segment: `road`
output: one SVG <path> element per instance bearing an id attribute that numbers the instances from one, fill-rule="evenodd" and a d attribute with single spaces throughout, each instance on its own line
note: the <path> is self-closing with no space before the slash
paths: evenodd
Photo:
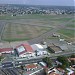
<path id="1" fill-rule="evenodd" d="M 17 60 L 17 59 L 14 60 L 14 64 L 17 66 L 20 65 L 33 63 L 41 62 L 43 58 L 48 57 L 52 58 L 50 59 L 55 59 L 56 57 L 61 56 L 70 55 L 75 53 L 75 50 L 71 51 L 69 51 L 58 53 L 55 54 L 53 53 L 54 54 L 40 56 L 34 57 L 27 59 L 22 58 L 21 60 Z M 20 64 L 16 62 L 22 62 L 24 63 L 20 63 Z M 15 64 L 15 63 L 16 63 L 17 64 Z"/>
<path id="2" fill-rule="evenodd" d="M 45 57 L 49 57 L 50 59 L 56 59 L 58 56 L 64 56 L 67 55 L 67 56 L 72 54 L 75 54 L 75 50 L 72 50 L 72 51 L 65 51 L 66 52 L 56 53 L 57 54 L 53 53 L 54 54 L 42 55 L 42 56 L 31 57 L 27 59 L 26 58 L 17 58 L 15 59 L 13 57 L 9 57 L 14 60 L 13 61 L 9 61 L 13 63 L 13 66 L 12 66 L 12 64 L 10 63 L 7 65 L 7 62 L 4 62 L 4 63 L 2 62 L 4 66 L 2 66 L 2 68 L 15 67 L 15 66 L 25 65 L 25 64 L 30 64 L 30 63 L 37 63 L 37 62 L 41 62 L 43 58 L 45 58 Z M 7 66 L 6 65 L 7 65 Z"/>

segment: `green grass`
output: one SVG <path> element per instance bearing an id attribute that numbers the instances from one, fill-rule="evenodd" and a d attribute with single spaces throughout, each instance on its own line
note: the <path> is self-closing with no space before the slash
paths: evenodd
<path id="1" fill-rule="evenodd" d="M 58 21 L 68 21 L 72 19 L 73 18 L 65 18 L 67 17 L 63 18 L 53 19 L 51 20 Z"/>
<path id="2" fill-rule="evenodd" d="M 0 16 L 0 20 L 4 19 L 4 20 L 17 19 L 39 19 L 43 18 L 46 19 L 50 19 L 56 16 L 53 16 L 49 15 L 51 16 L 47 15 L 35 14 L 28 14 L 26 15 L 18 16 L 14 16 L 8 15 Z"/>
<path id="3" fill-rule="evenodd" d="M 2 40 L 10 42 L 17 41 L 22 41 L 31 40 L 28 38 L 19 38 L 21 39 L 17 38 L 10 38 L 12 39 L 9 38 L 7 39 L 2 39 Z"/>
<path id="4" fill-rule="evenodd" d="M 67 24 L 69 25 L 65 25 L 68 27 L 75 28 L 75 24 Z"/>
<path id="5" fill-rule="evenodd" d="M 74 22 L 75 22 L 75 20 L 71 21 Z"/>
<path id="6" fill-rule="evenodd" d="M 29 40 L 33 38 L 38 37 L 43 34 L 53 29 L 54 28 L 48 27 L 47 27 L 39 26 L 41 27 L 37 26 L 33 26 L 25 25 L 21 25 L 17 24 L 19 25 L 13 24 L 9 24 L 9 22 L 6 26 L 5 31 L 3 33 L 2 39 L 3 41 L 7 41 L 11 42 L 12 41 L 20 41 Z"/>
<path id="7" fill-rule="evenodd" d="M 58 37 L 51 37 L 51 36 L 46 39 L 58 39 Z"/>
<path id="8" fill-rule="evenodd" d="M 58 30 L 59 33 L 71 38 L 75 37 L 74 36 L 74 30 L 66 29 L 65 29 Z"/>
<path id="9" fill-rule="evenodd" d="M 14 16 L 8 15 L 0 16 L 0 20 L 6 20 L 19 19 L 39 19 L 52 20 L 50 19 L 57 21 L 67 21 L 71 19 L 72 18 L 63 17 L 62 19 L 62 16 L 58 15 L 47 15 L 35 14 L 24 14 L 26 15 L 18 16 Z M 58 19 L 55 19 L 56 18 Z"/>

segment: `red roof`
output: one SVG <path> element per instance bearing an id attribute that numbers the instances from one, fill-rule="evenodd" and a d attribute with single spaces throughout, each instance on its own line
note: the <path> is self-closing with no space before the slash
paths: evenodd
<path id="1" fill-rule="evenodd" d="M 53 72 L 47 75 L 60 75 Z"/>
<path id="2" fill-rule="evenodd" d="M 35 68 L 38 66 L 34 64 L 28 64 L 30 65 L 26 65 L 26 66 L 27 69 L 32 68 L 30 69 Z"/>
<path id="3" fill-rule="evenodd" d="M 75 62 L 75 58 L 70 58 L 70 60 L 74 60 Z"/>
<path id="4" fill-rule="evenodd" d="M 32 47 L 28 44 L 22 44 L 18 46 L 17 45 L 16 50 L 19 46 L 20 47 L 22 46 L 26 49 L 18 54 L 22 54 L 26 52 L 33 52 L 33 51 Z"/>
<path id="5" fill-rule="evenodd" d="M 63 72 L 65 71 L 61 68 L 57 68 L 58 71 Z"/>
<path id="6" fill-rule="evenodd" d="M 74 73 L 70 75 L 75 75 L 75 73 Z"/>
<path id="7" fill-rule="evenodd" d="M 2 52 L 12 51 L 14 49 L 12 48 L 1 48 L 0 50 L 0 54 Z"/>

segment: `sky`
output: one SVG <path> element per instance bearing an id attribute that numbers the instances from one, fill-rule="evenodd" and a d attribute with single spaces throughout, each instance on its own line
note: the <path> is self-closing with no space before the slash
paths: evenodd
<path id="1" fill-rule="evenodd" d="M 0 4 L 20 4 L 33 5 L 51 5 L 64 6 L 74 6 L 75 0 L 0 0 Z"/>

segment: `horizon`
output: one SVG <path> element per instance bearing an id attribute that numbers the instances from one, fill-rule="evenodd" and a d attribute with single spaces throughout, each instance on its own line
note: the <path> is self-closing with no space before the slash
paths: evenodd
<path id="1" fill-rule="evenodd" d="M 0 3 L 1 4 L 12 4 L 25 5 L 38 5 L 51 6 L 75 6 L 74 3 L 75 5 L 75 0 L 65 0 L 67 1 L 63 0 L 54 0 L 56 1 L 52 0 L 1 0 Z"/>
<path id="2" fill-rule="evenodd" d="M 65 7 L 63 6 L 68 7 L 75 7 L 75 4 L 74 6 L 70 6 L 62 5 L 35 5 L 23 4 L 0 4 L 1 5 L 21 5 L 32 6 L 60 6 Z"/>

